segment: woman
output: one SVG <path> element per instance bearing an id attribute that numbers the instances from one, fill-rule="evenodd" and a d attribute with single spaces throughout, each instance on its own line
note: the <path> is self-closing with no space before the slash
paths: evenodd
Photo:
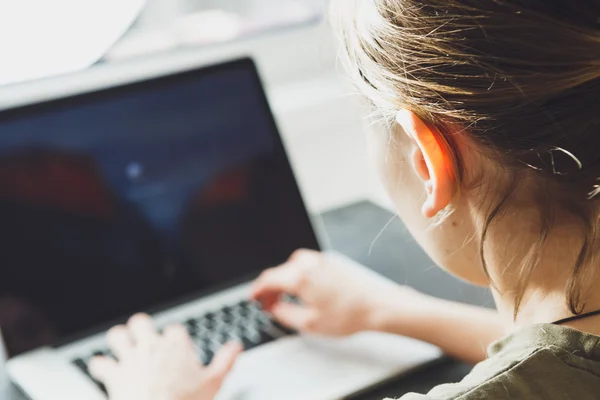
<path id="1" fill-rule="evenodd" d="M 406 288 L 359 280 L 319 253 L 297 252 L 287 264 L 265 272 L 254 285 L 254 296 L 283 323 L 304 331 L 341 336 L 368 329 L 404 334 L 436 344 L 451 355 L 479 364 L 462 383 L 436 387 L 428 396 L 408 395 L 404 399 L 593 399 L 600 393 L 600 296 L 598 289 L 598 229 L 600 186 L 600 0 L 338 0 L 334 14 L 350 73 L 389 129 L 387 133 L 370 134 L 374 157 L 397 211 L 418 242 L 441 267 L 474 284 L 492 288 L 499 312 L 494 312 L 434 299 Z M 96 360 L 91 367 L 96 377 L 107 384 L 113 400 L 148 399 L 211 400 L 240 349 L 235 344 L 225 348 L 206 370 L 197 366 L 184 331 L 176 326 L 159 338 L 147 317 L 137 316 L 125 327 L 114 328 L 107 337 L 122 361 Z M 303 306 L 279 302 L 281 293 L 291 293 L 303 300 Z"/>

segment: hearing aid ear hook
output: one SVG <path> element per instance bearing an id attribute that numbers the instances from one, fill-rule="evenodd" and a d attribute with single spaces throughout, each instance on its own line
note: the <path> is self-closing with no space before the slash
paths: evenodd
<path id="1" fill-rule="evenodd" d="M 550 151 L 551 160 L 553 169 L 553 173 L 559 175 L 566 175 L 566 173 L 561 173 L 556 171 L 554 163 L 554 157 L 553 152 L 555 151 L 559 151 L 563 153 L 572 159 L 576 164 L 579 170 L 583 169 L 583 165 L 579 159 L 572 153 L 562 148 L 558 147 L 553 147 Z"/>
<path id="2" fill-rule="evenodd" d="M 572 153 L 560 147 L 553 147 L 548 150 L 550 155 L 552 167 L 552 171 L 554 175 L 567 175 L 567 173 L 557 171 L 555 165 L 554 152 L 557 151 L 561 152 L 566 155 L 570 158 L 576 163 L 578 170 L 583 169 L 583 165 L 581 161 Z M 520 162 L 528 167 L 541 172 L 544 168 L 537 167 L 531 164 L 521 161 Z M 540 152 L 537 152 L 538 157 L 542 160 Z M 532 148 L 531 151 L 535 151 Z"/>
<path id="3" fill-rule="evenodd" d="M 583 167 L 583 165 L 579 159 L 575 155 L 568 151 L 558 147 L 556 147 L 552 150 L 556 151 L 560 151 L 570 157 L 575 161 L 580 171 Z M 588 194 L 587 198 L 590 200 L 596 197 L 600 192 L 600 184 L 597 183 L 593 185 L 592 190 Z M 554 174 L 563 175 L 567 175 L 564 173 L 560 173 L 555 170 L 554 163 L 554 159 L 551 151 L 552 162 L 553 172 Z M 600 182 L 600 177 L 596 178 L 596 182 Z"/>
<path id="4" fill-rule="evenodd" d="M 572 153 L 566 150 L 559 147 L 554 147 L 550 152 L 553 171 L 554 174 L 559 175 L 566 175 L 566 173 L 561 173 L 556 171 L 554 161 L 553 151 L 561 151 L 575 161 L 577 165 L 579 170 L 583 169 L 583 165 L 579 159 Z M 600 184 L 596 183 L 592 188 L 592 190 L 588 193 L 587 200 L 591 200 L 597 196 L 600 192 Z M 596 178 L 596 182 L 600 182 L 600 177 Z"/>
<path id="5" fill-rule="evenodd" d="M 552 166 L 552 171 L 554 175 L 559 175 L 563 176 L 568 174 L 566 173 L 562 173 L 557 171 L 555 167 L 555 163 L 553 151 L 559 151 L 571 158 L 576 164 L 579 170 L 583 170 L 583 165 L 581 161 L 572 153 L 562 148 L 558 147 L 554 147 L 549 150 Z M 593 184 L 592 190 L 588 193 L 587 198 L 589 200 L 593 199 L 600 194 L 600 183 Z M 527 163 L 522 162 L 525 165 L 535 170 L 540 171 L 543 169 Z M 600 182 L 600 177 L 596 178 L 596 182 Z"/>

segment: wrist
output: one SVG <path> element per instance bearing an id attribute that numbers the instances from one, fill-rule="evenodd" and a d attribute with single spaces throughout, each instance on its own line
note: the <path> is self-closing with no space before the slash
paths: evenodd
<path id="1" fill-rule="evenodd" d="M 434 318 L 433 315 L 438 307 L 440 300 L 417 291 L 411 288 L 402 286 L 397 286 L 384 294 L 379 294 L 369 307 L 370 311 L 367 320 L 367 330 L 396 334 L 420 339 L 424 332 L 428 331 L 428 323 Z"/>

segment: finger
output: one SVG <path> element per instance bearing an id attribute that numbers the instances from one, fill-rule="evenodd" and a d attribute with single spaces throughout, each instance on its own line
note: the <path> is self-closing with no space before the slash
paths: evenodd
<path id="1" fill-rule="evenodd" d="M 313 250 L 305 249 L 296 250 L 290 257 L 288 261 L 298 261 L 306 263 L 312 263 L 319 262 L 321 257 L 322 257 L 322 253 Z"/>
<path id="2" fill-rule="evenodd" d="M 123 325 L 119 325 L 109 330 L 106 337 L 107 343 L 112 352 L 116 357 L 118 359 L 122 359 L 128 354 L 132 351 L 134 344 L 127 328 Z"/>
<path id="3" fill-rule="evenodd" d="M 254 283 L 252 289 L 252 298 L 261 302 L 267 310 L 275 304 L 282 294 L 298 295 L 298 290 L 302 281 L 304 272 L 301 264 L 291 261 L 286 264 L 263 272 Z"/>
<path id="4" fill-rule="evenodd" d="M 206 375 L 208 382 L 219 386 L 223 379 L 232 368 L 238 355 L 243 351 L 243 346 L 238 343 L 229 343 L 222 347 L 215 355 L 211 363 L 206 369 Z"/>
<path id="5" fill-rule="evenodd" d="M 300 331 L 310 332 L 316 330 L 317 315 L 316 311 L 307 308 L 296 304 L 285 302 L 280 302 L 275 305 L 271 311 L 271 313 L 276 320 L 285 326 Z"/>
<path id="6" fill-rule="evenodd" d="M 102 383 L 109 381 L 116 372 L 118 365 L 114 359 L 106 357 L 93 357 L 89 363 L 89 371 L 91 376 L 96 380 Z"/>
<path id="7" fill-rule="evenodd" d="M 148 343 L 157 340 L 159 336 L 152 320 L 148 315 L 144 314 L 136 314 L 129 319 L 127 326 L 129 328 L 131 336 L 135 344 Z"/>
<path id="8" fill-rule="evenodd" d="M 271 310 L 274 306 L 280 300 L 282 293 L 278 292 L 267 292 L 269 293 L 264 293 L 255 298 L 254 299 L 254 300 L 259 302 L 262 308 L 268 312 L 272 311 Z"/>
<path id="9" fill-rule="evenodd" d="M 182 343 L 186 344 L 191 345 L 193 344 L 190 336 L 187 330 L 182 324 L 178 324 L 168 326 L 164 329 L 163 334 L 164 338 L 174 343 Z"/>

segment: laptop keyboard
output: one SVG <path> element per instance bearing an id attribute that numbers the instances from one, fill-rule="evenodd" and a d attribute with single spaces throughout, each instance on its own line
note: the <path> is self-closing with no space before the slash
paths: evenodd
<path id="1" fill-rule="evenodd" d="M 218 310 L 204 314 L 196 318 L 191 318 L 182 322 L 187 329 L 195 345 L 199 357 L 203 364 L 208 365 L 216 352 L 225 344 L 232 341 L 236 341 L 243 344 L 245 351 L 294 333 L 293 331 L 282 326 L 276 322 L 266 313 L 262 310 L 258 302 L 243 301 L 236 304 L 224 307 Z M 98 349 L 87 356 L 73 360 L 73 364 L 90 377 L 87 366 L 90 359 L 95 356 L 113 356 L 108 349 Z M 96 382 L 103 391 L 106 389 L 100 383 Z"/>

